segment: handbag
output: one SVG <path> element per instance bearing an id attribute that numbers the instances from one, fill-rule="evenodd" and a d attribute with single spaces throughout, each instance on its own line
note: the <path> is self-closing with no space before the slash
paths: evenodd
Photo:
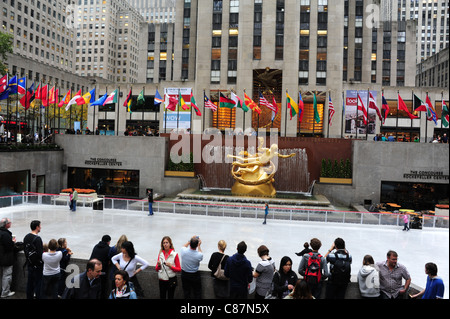
<path id="1" fill-rule="evenodd" d="M 216 279 L 223 280 L 230 280 L 224 274 L 224 270 L 221 265 L 223 260 L 225 256 L 224 254 L 219 264 L 215 273 L 214 272 L 214 276 Z"/>

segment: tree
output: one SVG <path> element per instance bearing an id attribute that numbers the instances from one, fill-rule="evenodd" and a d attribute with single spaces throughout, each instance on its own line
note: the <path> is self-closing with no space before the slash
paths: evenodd
<path id="1" fill-rule="evenodd" d="M 6 62 L 8 53 L 13 53 L 13 37 L 12 35 L 1 32 L 0 33 L 0 58 L 1 56 L 0 63 L 0 75 L 5 75 L 7 71 L 7 67 Z"/>

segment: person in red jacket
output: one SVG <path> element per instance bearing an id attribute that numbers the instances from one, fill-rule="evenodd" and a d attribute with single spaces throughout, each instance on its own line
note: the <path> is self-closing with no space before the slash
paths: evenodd
<path id="1" fill-rule="evenodd" d="M 157 264 L 155 269 L 158 273 L 159 282 L 160 298 L 163 299 L 174 299 L 174 295 L 177 284 L 177 278 L 176 273 L 181 272 L 181 266 L 178 254 L 174 249 L 172 241 L 169 236 L 163 236 L 161 243 L 161 248 L 159 252 Z"/>

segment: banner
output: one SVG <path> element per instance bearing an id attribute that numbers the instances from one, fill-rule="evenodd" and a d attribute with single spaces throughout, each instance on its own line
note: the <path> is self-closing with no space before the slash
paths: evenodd
<path id="1" fill-rule="evenodd" d="M 345 134 L 366 134 L 366 130 L 368 127 L 368 134 L 375 134 L 376 124 L 376 116 L 377 118 L 376 110 L 369 108 L 368 90 L 346 90 L 345 107 Z M 364 115 L 361 110 L 357 111 L 358 95 L 359 95 L 365 106 L 368 112 L 368 122 L 366 126 L 364 123 Z M 375 101 L 377 100 L 377 91 L 370 91 Z"/>
<path id="2" fill-rule="evenodd" d="M 179 100 L 179 94 L 181 94 L 183 100 L 185 101 L 185 110 L 178 102 L 177 107 L 174 111 L 167 109 L 165 110 L 163 128 L 166 128 L 167 130 L 176 129 L 191 129 L 191 115 L 190 98 L 192 90 L 191 88 L 164 88 L 164 94 L 177 100 Z"/>

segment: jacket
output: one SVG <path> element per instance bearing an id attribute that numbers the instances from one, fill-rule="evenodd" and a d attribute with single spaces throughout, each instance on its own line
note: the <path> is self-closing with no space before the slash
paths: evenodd
<path id="1" fill-rule="evenodd" d="M 12 239 L 12 233 L 7 229 L 3 227 L 1 228 L 0 229 L 0 266 L 12 266 L 14 263 L 14 243 Z"/>
<path id="2" fill-rule="evenodd" d="M 155 267 L 155 270 L 158 271 L 158 276 L 159 280 L 168 281 L 170 277 L 171 278 L 172 278 L 176 276 L 176 272 L 180 272 L 181 268 L 178 254 L 177 254 L 172 248 L 166 256 L 164 252 L 165 251 L 161 251 L 159 255 L 159 261 L 161 262 L 162 266 L 162 268 L 158 263 Z M 165 265 L 165 263 L 170 263 L 174 266 L 171 268 Z"/>
<path id="3" fill-rule="evenodd" d="M 379 273 L 378 269 L 376 269 L 374 265 L 363 265 L 359 271 L 357 277 L 358 282 L 360 291 L 362 297 L 366 297 L 371 298 L 378 297 L 380 294 L 380 290 Z"/>
<path id="4" fill-rule="evenodd" d="M 71 279 L 72 287 L 66 287 L 61 299 L 100 299 L 102 287 L 101 282 L 99 278 L 93 280 L 91 284 L 89 282 L 86 271 Z M 75 282 L 76 279 L 79 282 Z"/>
<path id="5" fill-rule="evenodd" d="M 252 272 L 252 268 L 251 264 L 243 254 L 236 253 L 232 256 L 228 258 L 224 271 L 225 276 L 230 279 L 230 290 L 239 291 L 247 291 L 248 284 L 252 282 L 253 278 Z"/>

